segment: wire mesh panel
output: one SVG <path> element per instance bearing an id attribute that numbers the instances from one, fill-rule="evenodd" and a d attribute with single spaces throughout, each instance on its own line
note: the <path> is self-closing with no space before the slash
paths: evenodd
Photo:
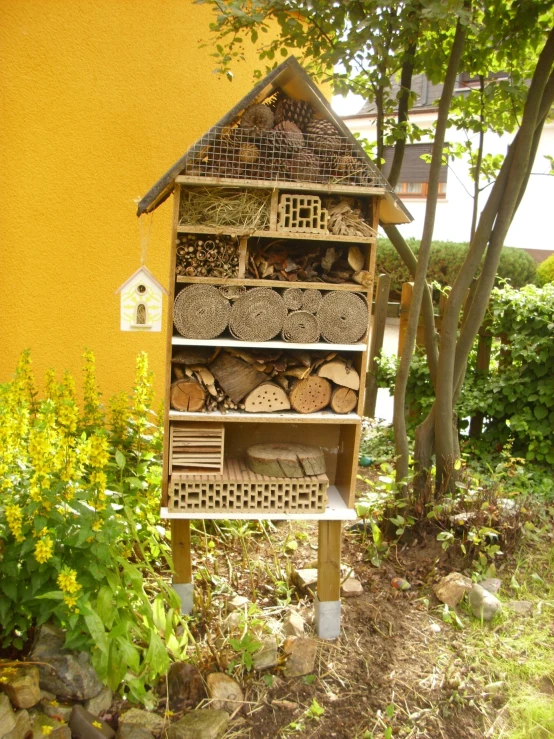
<path id="1" fill-rule="evenodd" d="M 262 130 L 237 127 L 233 128 L 215 126 L 190 149 L 185 175 L 242 179 L 304 182 L 312 183 L 383 187 L 389 189 L 386 181 L 378 169 L 353 145 L 351 140 L 336 130 L 327 134 L 280 130 Z M 328 121 L 316 121 L 333 126 Z"/>

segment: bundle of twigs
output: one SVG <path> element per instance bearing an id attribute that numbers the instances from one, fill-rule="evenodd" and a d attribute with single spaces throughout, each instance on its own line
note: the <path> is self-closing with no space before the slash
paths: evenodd
<path id="1" fill-rule="evenodd" d="M 222 188 L 192 188 L 182 192 L 180 208 L 180 225 L 204 224 L 212 226 L 230 226 L 247 229 L 262 230 L 268 227 L 269 220 L 271 193 L 263 191 L 249 190 L 234 190 Z"/>
<path id="2" fill-rule="evenodd" d="M 339 202 L 328 206 L 328 228 L 331 233 L 338 235 L 345 235 L 367 237 L 375 237 L 377 232 L 365 221 L 359 209 L 352 207 L 347 201 L 343 200 Z"/>

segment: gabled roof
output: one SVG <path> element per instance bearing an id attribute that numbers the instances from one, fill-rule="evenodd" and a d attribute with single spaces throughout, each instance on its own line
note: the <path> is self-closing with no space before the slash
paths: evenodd
<path id="1" fill-rule="evenodd" d="M 380 221 L 385 224 L 411 222 L 413 218 L 384 177 L 368 156 L 342 120 L 336 115 L 323 95 L 310 77 L 295 58 L 291 56 L 259 82 L 250 92 L 192 146 L 187 151 L 159 180 L 138 203 L 137 216 L 153 211 L 173 192 L 176 178 L 187 171 L 206 149 L 215 145 L 221 135 L 222 130 L 235 126 L 244 110 L 250 105 L 261 102 L 280 90 L 295 100 L 303 100 L 311 103 L 319 116 L 332 122 L 342 138 L 347 141 L 349 150 L 370 174 L 374 186 L 384 189 L 384 196 L 380 210 Z M 333 192 L 333 184 L 329 182 L 329 192 Z M 221 177 L 221 184 L 225 185 L 225 177 Z"/>
<path id="2" fill-rule="evenodd" d="M 114 293 L 117 294 L 126 288 L 126 286 L 134 280 L 138 275 L 142 273 L 155 283 L 167 296 L 168 292 L 167 290 L 148 269 L 146 266 L 143 265 L 133 273 Z"/>

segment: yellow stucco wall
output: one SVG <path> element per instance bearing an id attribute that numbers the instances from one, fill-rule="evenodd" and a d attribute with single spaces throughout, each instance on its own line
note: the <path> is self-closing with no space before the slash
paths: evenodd
<path id="1" fill-rule="evenodd" d="M 143 195 L 201 134 L 253 87 L 251 68 L 242 64 L 233 83 L 215 77 L 209 49 L 198 49 L 198 39 L 207 38 L 210 9 L 185 0 L 0 0 L 0 133 L 2 206 L 0 210 L 0 381 L 10 377 L 20 352 L 29 346 L 39 380 L 48 367 L 80 374 L 82 350 L 87 346 L 96 353 L 100 388 L 106 396 L 131 386 L 137 352 L 148 351 L 159 391 L 162 385 L 165 329 L 160 333 L 122 333 L 119 329 L 119 297 L 113 293 L 140 264 L 140 238 L 135 199 Z M 154 213 L 146 264 L 167 287 L 171 199 Z M 164 322 L 168 312 L 164 297 Z"/>

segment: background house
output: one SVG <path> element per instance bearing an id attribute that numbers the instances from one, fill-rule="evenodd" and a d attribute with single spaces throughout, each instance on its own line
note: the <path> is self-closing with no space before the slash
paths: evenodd
<path id="1" fill-rule="evenodd" d="M 53 0 L 0 0 L 0 40 L 2 125 L 0 129 L 2 207 L 0 211 L 0 266 L 3 288 L 0 294 L 1 382 L 12 374 L 20 351 L 29 346 L 39 381 L 47 368 L 68 369 L 79 377 L 84 346 L 96 352 L 99 383 L 105 396 L 131 387 L 135 357 L 141 349 L 148 351 L 159 390 L 163 380 L 164 331 L 120 331 L 120 296 L 114 293 L 140 266 L 141 244 L 149 233 L 145 265 L 167 287 L 171 204 L 165 203 L 140 226 L 135 201 L 145 194 L 165 164 L 168 168 L 182 152 L 251 88 L 254 59 L 238 66 L 233 84 L 214 75 L 210 48 L 199 49 L 199 40 L 208 38 L 212 9 L 186 0 L 140 3 L 129 0 L 75 0 L 66 3 Z M 164 324 L 167 317 L 167 302 L 164 296 Z"/>
<path id="2" fill-rule="evenodd" d="M 527 249 L 539 262 L 554 251 L 554 235 L 549 222 L 554 196 L 554 177 L 546 175 L 550 168 L 544 154 L 554 155 L 554 121 L 550 121 L 545 127 L 526 192 L 506 239 L 506 245 Z M 473 185 L 466 162 L 455 159 L 442 168 L 434 240 L 469 241 L 473 202 Z M 423 226 L 429 165 L 421 160 L 421 155 L 431 151 L 430 139 L 426 138 L 421 143 L 408 145 L 397 191 L 415 218 L 413 222 L 401 228 L 405 237 L 421 237 Z M 413 78 L 412 89 L 418 96 L 410 112 L 410 119 L 421 128 L 430 127 L 436 119 L 437 111 L 436 101 L 440 96 L 443 86 L 433 84 L 421 73 Z M 366 102 L 358 113 L 342 117 L 350 129 L 371 141 L 375 140 L 375 105 Z M 485 153 L 504 154 L 513 137 L 510 133 L 499 137 L 489 132 L 485 137 Z M 456 95 L 466 94 L 472 83 L 466 76 L 460 74 Z M 451 143 L 465 140 L 463 133 L 450 128 L 447 133 L 447 141 Z M 485 204 L 489 189 L 480 195 L 480 209 Z M 388 160 L 383 169 L 386 176 L 390 158 L 386 156 Z"/>

